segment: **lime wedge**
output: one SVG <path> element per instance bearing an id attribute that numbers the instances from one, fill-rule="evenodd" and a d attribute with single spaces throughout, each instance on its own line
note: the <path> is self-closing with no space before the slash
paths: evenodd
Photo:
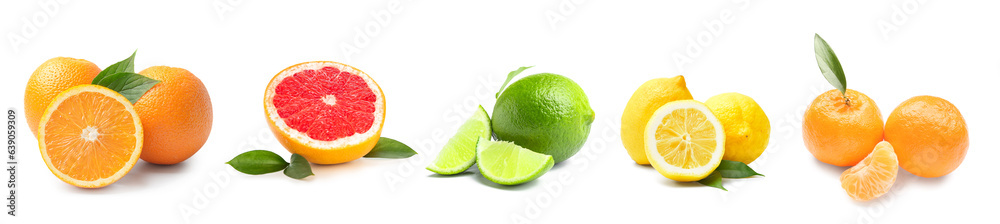
<path id="1" fill-rule="evenodd" d="M 484 138 L 479 140 L 477 147 L 477 160 L 480 173 L 486 178 L 496 183 L 504 185 L 516 185 L 528 182 L 536 179 L 551 169 L 555 163 L 552 156 L 535 152 L 517 145 L 511 142 L 499 141 L 491 141 L 488 139 Z"/>
<path id="2" fill-rule="evenodd" d="M 490 138 L 492 134 L 490 119 L 487 113 L 483 107 L 479 105 L 479 110 L 462 125 L 457 132 L 446 144 L 438 155 L 434 162 L 426 168 L 431 171 L 443 175 L 452 175 L 464 172 L 476 162 L 476 149 L 477 141 L 481 138 Z"/>

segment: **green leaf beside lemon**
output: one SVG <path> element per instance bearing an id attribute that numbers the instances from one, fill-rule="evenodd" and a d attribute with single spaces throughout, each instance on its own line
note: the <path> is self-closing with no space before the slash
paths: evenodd
<path id="1" fill-rule="evenodd" d="M 717 168 L 715 172 L 719 172 L 723 178 L 745 178 L 753 176 L 765 176 L 762 174 L 758 173 L 751 168 L 746 164 L 741 162 L 735 161 L 723 160 Z"/>
<path id="2" fill-rule="evenodd" d="M 722 178 L 746 178 L 754 176 L 764 176 L 764 175 L 756 172 L 746 164 L 742 162 L 736 161 L 722 160 L 718 167 L 708 176 L 698 182 L 704 185 L 717 188 L 728 191 L 722 184 Z"/>
<path id="3" fill-rule="evenodd" d="M 703 179 L 698 181 L 698 183 L 700 183 L 706 186 L 714 187 L 725 191 L 729 191 L 727 189 L 723 187 L 722 182 L 722 176 L 720 172 L 721 171 L 715 170 L 717 171 L 713 171 L 710 175 Z"/>

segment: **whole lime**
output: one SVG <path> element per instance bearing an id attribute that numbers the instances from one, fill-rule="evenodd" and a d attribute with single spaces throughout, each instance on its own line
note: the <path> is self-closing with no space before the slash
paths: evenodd
<path id="1" fill-rule="evenodd" d="M 522 78 L 512 84 L 499 95 L 493 111 L 492 127 L 497 138 L 504 141 L 510 141 L 520 146 L 536 152 L 547 154 L 552 156 L 556 163 L 566 160 L 577 153 L 582 147 L 588 138 L 595 115 L 589 104 L 588 98 L 580 86 L 572 80 L 564 76 L 548 73 L 541 73 Z"/>

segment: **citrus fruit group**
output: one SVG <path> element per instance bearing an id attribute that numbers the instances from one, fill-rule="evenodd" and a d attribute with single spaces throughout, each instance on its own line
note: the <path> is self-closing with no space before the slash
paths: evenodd
<path id="1" fill-rule="evenodd" d="M 510 141 L 522 147 L 541 153 L 551 155 L 556 163 L 564 161 L 574 155 L 582 148 L 588 137 L 595 115 L 582 88 L 572 80 L 564 76 L 550 73 L 541 73 L 525 77 L 513 83 L 502 92 L 497 99 L 492 116 L 492 128 L 499 140 Z"/>
<path id="2" fill-rule="evenodd" d="M 892 145 L 888 142 L 882 141 L 875 146 L 872 152 L 856 165 L 846 170 L 841 176 L 842 187 L 848 194 L 851 198 L 861 201 L 866 201 L 874 199 L 888 192 L 891 188 L 896 179 L 898 172 L 898 160 Z"/>
<path id="3" fill-rule="evenodd" d="M 38 132 L 39 149 L 44 162 L 51 172 L 61 180 L 72 185 L 85 188 L 97 188 L 106 186 L 117 181 L 130 171 L 142 152 L 144 137 L 143 127 L 139 118 L 130 101 L 115 91 L 101 86 L 87 84 L 70 88 L 54 97 L 51 104 L 41 115 Z"/>
<path id="4" fill-rule="evenodd" d="M 368 153 L 375 145 L 380 137 L 385 114 L 385 100 L 381 89 L 367 74 L 351 66 L 335 62 L 325 61 L 315 61 L 297 64 L 285 69 L 273 77 L 266 89 L 263 103 L 269 126 L 280 143 L 291 152 L 302 155 L 310 162 L 320 164 L 339 164 L 357 159 Z"/>
<path id="5" fill-rule="evenodd" d="M 705 101 L 705 104 L 719 120 L 722 124 L 726 135 L 726 144 L 723 160 L 737 161 L 745 164 L 749 164 L 758 158 L 764 151 L 768 144 L 771 127 L 769 120 L 762 108 L 751 98 L 745 95 L 738 93 L 724 93 L 712 97 Z"/>
<path id="6" fill-rule="evenodd" d="M 630 157 L 637 163 L 644 165 L 650 163 L 646 156 L 643 135 L 649 119 L 658 108 L 667 103 L 679 100 L 691 100 L 693 98 L 686 86 L 685 80 L 683 76 L 677 76 L 670 78 L 659 78 L 650 80 L 642 84 L 633 94 L 629 100 L 622 114 L 621 135 L 622 143 Z"/>
<path id="7" fill-rule="evenodd" d="M 892 143 L 899 158 L 900 166 L 914 175 L 931 178 L 947 175 L 956 169 L 963 161 L 969 146 L 969 139 L 967 127 L 964 118 L 956 107 L 946 100 L 932 96 L 916 96 L 901 103 L 888 117 L 885 126 L 885 140 Z"/>
<path id="8" fill-rule="evenodd" d="M 866 95 L 848 88 L 844 94 L 835 89 L 826 92 L 818 96 L 807 109 L 803 118 L 803 139 L 806 147 L 816 159 L 822 162 L 838 166 L 853 166 L 866 157 L 883 138 L 883 123 L 880 111 L 874 102 Z"/>
<path id="9" fill-rule="evenodd" d="M 725 151 L 725 144 L 726 138 L 722 124 L 703 103 L 692 100 L 679 100 L 661 106 L 651 115 L 644 132 L 644 146 L 647 157 L 654 168 L 662 175 L 672 180 L 685 182 L 701 180 L 713 172 L 720 164 Z"/>
<path id="10" fill-rule="evenodd" d="M 52 100 L 60 93 L 74 86 L 91 83 L 94 77 L 100 73 L 101 69 L 93 63 L 86 60 L 63 57 L 57 57 L 48 60 L 41 64 L 33 73 L 30 77 L 26 86 L 24 98 L 24 110 L 28 125 L 33 134 L 37 135 L 40 118 Z"/>
<path id="11" fill-rule="evenodd" d="M 200 79 L 186 69 L 163 66 L 153 66 L 139 72 L 141 75 L 161 81 L 150 89 L 135 103 L 134 107 L 142 122 L 145 134 L 141 159 L 150 163 L 166 165 L 179 163 L 189 158 L 201 148 L 207 140 L 211 131 L 213 118 L 212 103 L 206 88 Z"/>

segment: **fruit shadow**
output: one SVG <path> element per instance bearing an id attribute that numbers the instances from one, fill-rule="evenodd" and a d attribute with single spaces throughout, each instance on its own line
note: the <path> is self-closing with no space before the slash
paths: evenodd
<path id="1" fill-rule="evenodd" d="M 907 185 L 914 184 L 923 186 L 927 187 L 936 188 L 943 185 L 943 183 L 947 181 L 949 175 L 938 177 L 932 178 L 928 178 L 917 176 L 909 172 L 904 169 L 900 168 L 898 174 L 896 184 L 902 184 Z"/>
<path id="2" fill-rule="evenodd" d="M 490 187 L 496 189 L 512 191 L 523 191 L 531 188 L 536 185 L 537 185 L 538 179 L 529 182 L 517 185 L 502 185 L 491 181 L 483 176 L 479 174 L 478 164 L 474 164 L 464 172 L 452 175 L 443 175 L 435 173 L 428 175 L 428 177 L 433 178 L 454 178 L 467 177 L 475 179 L 479 183 Z M 551 170 L 555 170 L 561 165 L 557 164 Z"/>
<path id="3" fill-rule="evenodd" d="M 479 183 L 490 187 L 496 189 L 511 191 L 524 191 L 532 188 L 537 185 L 539 181 L 538 179 L 525 183 L 517 185 L 503 185 L 495 183 L 486 178 L 481 175 L 474 175 L 474 177 Z"/>
<path id="4" fill-rule="evenodd" d="M 827 173 L 838 178 L 839 178 L 841 174 L 845 171 L 851 167 L 842 167 L 825 163 L 820 161 L 816 159 L 813 159 L 814 163 L 822 170 Z"/>
<path id="5" fill-rule="evenodd" d="M 450 175 L 443 175 L 435 173 L 428 175 L 428 177 L 433 178 L 455 178 L 459 177 L 473 175 L 477 173 L 470 171 L 466 171 L 461 173 Z"/>
<path id="6" fill-rule="evenodd" d="M 702 187 L 706 187 L 698 182 L 681 182 L 675 181 L 667 178 L 656 178 L 661 179 L 661 183 L 666 186 L 670 187 L 691 188 Z M 636 167 L 642 169 L 648 169 L 652 174 L 661 177 L 663 176 L 660 174 L 650 165 L 632 164 Z"/>
<path id="7" fill-rule="evenodd" d="M 666 186 L 670 187 L 689 188 L 696 188 L 707 187 L 695 181 L 691 182 L 680 182 L 669 179 L 663 178 L 665 179 L 660 182 L 662 183 Z"/>
<path id="8" fill-rule="evenodd" d="M 937 186 L 943 181 L 943 177 L 935 178 L 925 178 L 914 175 L 908 172 L 903 169 L 899 169 L 896 180 L 890 189 L 887 193 L 876 198 L 868 201 L 849 200 L 856 206 L 868 209 L 884 209 L 887 203 L 891 203 L 897 200 L 901 191 L 906 191 L 905 188 L 909 188 L 911 184 Z"/>
<path id="9" fill-rule="evenodd" d="M 343 173 L 355 173 L 364 167 L 366 167 L 365 163 L 372 163 L 377 161 L 369 161 L 366 159 L 356 159 L 356 160 L 344 163 L 338 164 L 320 164 L 310 163 L 312 172 L 314 173 L 314 176 L 321 176 L 325 177 L 330 176 L 336 176 Z M 305 178 L 302 180 L 309 180 L 313 178 Z"/>
<path id="10" fill-rule="evenodd" d="M 154 179 L 165 179 L 160 176 L 172 176 L 184 172 L 188 167 L 188 162 L 184 162 L 172 165 L 164 165 L 154 164 L 143 161 L 138 161 L 126 175 L 116 182 L 108 186 L 101 188 L 91 189 L 75 187 L 70 185 L 65 185 L 71 187 L 74 191 L 87 194 L 107 194 L 116 191 L 139 189 L 147 188 L 155 182 Z"/>
<path id="11" fill-rule="evenodd" d="M 538 179 L 529 182 L 517 185 L 504 185 L 498 184 L 482 176 L 479 172 L 478 164 L 475 164 L 464 172 L 454 176 L 468 176 L 474 179 L 481 184 L 492 188 L 497 189 L 511 191 L 522 191 L 527 190 L 538 184 Z M 438 176 L 443 176 L 442 174 Z"/>
<path id="12" fill-rule="evenodd" d="M 660 182 L 666 186 L 673 187 L 695 187 L 704 186 L 696 182 L 680 182 L 665 178 L 657 178 Z M 641 164 L 633 163 L 632 165 L 638 169 L 643 170 L 650 173 L 658 177 L 662 177 L 662 175 L 657 172 L 654 167 L 648 164 Z"/>

